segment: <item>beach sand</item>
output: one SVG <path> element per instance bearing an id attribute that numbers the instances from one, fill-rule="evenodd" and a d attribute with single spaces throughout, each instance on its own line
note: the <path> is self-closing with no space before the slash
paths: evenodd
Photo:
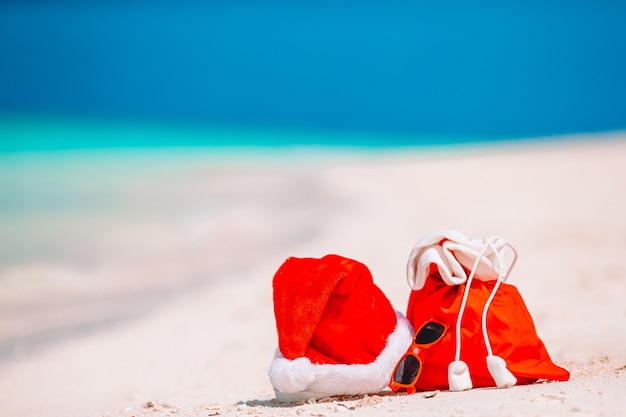
<path id="1" fill-rule="evenodd" d="M 26 196 L 47 196 L 56 209 L 3 214 L 0 247 L 5 255 L 0 266 L 0 415 L 5 416 L 330 416 L 338 413 L 368 416 L 547 416 L 552 415 L 611 416 L 626 415 L 623 394 L 626 389 L 626 136 L 618 134 L 442 149 L 410 149 L 361 153 L 288 150 L 259 158 L 221 158 L 198 152 L 144 156 L 143 166 L 136 159 L 68 153 L 52 162 L 33 161 L 34 156 L 22 156 L 12 169 Z M 320 257 L 331 252 L 364 262 L 396 309 L 404 312 L 410 291 L 405 279 L 405 265 L 413 244 L 426 233 L 452 227 L 471 237 L 502 235 L 517 249 L 520 257 L 508 281 L 518 287 L 553 360 L 571 371 L 571 381 L 494 389 L 395 395 L 388 391 L 369 396 L 333 398 L 305 404 L 277 404 L 267 374 L 277 343 L 273 312 L 271 281 L 275 271 L 288 256 Z M 35 162 L 40 174 L 27 174 Z"/>

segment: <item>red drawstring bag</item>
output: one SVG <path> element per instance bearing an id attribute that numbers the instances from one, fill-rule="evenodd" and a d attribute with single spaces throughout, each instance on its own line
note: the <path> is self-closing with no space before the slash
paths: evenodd
<path id="1" fill-rule="evenodd" d="M 432 233 L 417 243 L 411 254 L 408 265 L 408 280 L 413 290 L 408 303 L 407 317 L 416 331 L 415 340 L 392 374 L 390 385 L 394 391 L 404 390 L 410 392 L 417 390 L 447 389 L 459 391 L 477 387 L 505 387 L 517 384 L 528 384 L 540 379 L 565 381 L 569 379 L 569 372 L 553 363 L 542 341 L 538 336 L 531 316 L 518 290 L 505 282 L 517 256 L 513 248 L 501 238 L 469 240 L 455 230 Z M 508 252 L 513 252 L 513 260 L 505 259 Z"/>

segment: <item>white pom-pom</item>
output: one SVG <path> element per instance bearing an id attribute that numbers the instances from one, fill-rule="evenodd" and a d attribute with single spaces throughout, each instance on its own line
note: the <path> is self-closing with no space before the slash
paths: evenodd
<path id="1" fill-rule="evenodd" d="M 497 388 L 503 388 L 510 387 L 515 385 L 517 381 L 516 377 L 506 368 L 506 363 L 504 359 L 498 356 L 492 355 L 491 356 L 487 356 L 486 360 L 488 369 L 496 384 Z"/>
<path id="2" fill-rule="evenodd" d="M 307 357 L 296 358 L 295 360 L 290 360 L 280 357 L 278 357 L 273 360 L 269 370 L 269 377 L 272 384 L 276 390 L 288 393 L 293 393 L 307 390 L 315 378 L 315 371 L 314 366 Z"/>
<path id="3" fill-rule="evenodd" d="M 468 365 L 464 362 L 460 360 L 451 362 L 448 367 L 448 377 L 449 387 L 450 391 L 463 391 L 471 389 L 473 387 L 470 375 Z"/>

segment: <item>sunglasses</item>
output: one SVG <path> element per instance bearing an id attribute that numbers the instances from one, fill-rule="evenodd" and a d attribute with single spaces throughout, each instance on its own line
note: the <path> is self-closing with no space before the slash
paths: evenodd
<path id="1" fill-rule="evenodd" d="M 421 372 L 422 362 L 419 356 L 420 349 L 428 347 L 440 340 L 446 330 L 446 326 L 433 321 L 429 321 L 422 326 L 416 333 L 412 344 L 409 348 L 407 352 L 398 363 L 394 370 L 390 385 L 392 392 L 405 391 L 412 395 L 416 390 L 414 385 L 418 379 Z"/>

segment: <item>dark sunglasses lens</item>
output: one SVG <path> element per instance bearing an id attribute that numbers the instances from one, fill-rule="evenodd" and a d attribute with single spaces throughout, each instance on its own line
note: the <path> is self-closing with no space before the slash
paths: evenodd
<path id="1" fill-rule="evenodd" d="M 438 323 L 434 322 L 429 322 L 421 328 L 415 337 L 415 343 L 423 345 L 432 343 L 436 341 L 443 335 L 445 328 L 444 326 Z"/>
<path id="2" fill-rule="evenodd" d="M 398 365 L 394 375 L 394 381 L 400 384 L 408 385 L 414 382 L 419 372 L 420 368 L 420 363 L 418 359 L 412 355 L 408 355 L 402 359 L 402 360 Z"/>

